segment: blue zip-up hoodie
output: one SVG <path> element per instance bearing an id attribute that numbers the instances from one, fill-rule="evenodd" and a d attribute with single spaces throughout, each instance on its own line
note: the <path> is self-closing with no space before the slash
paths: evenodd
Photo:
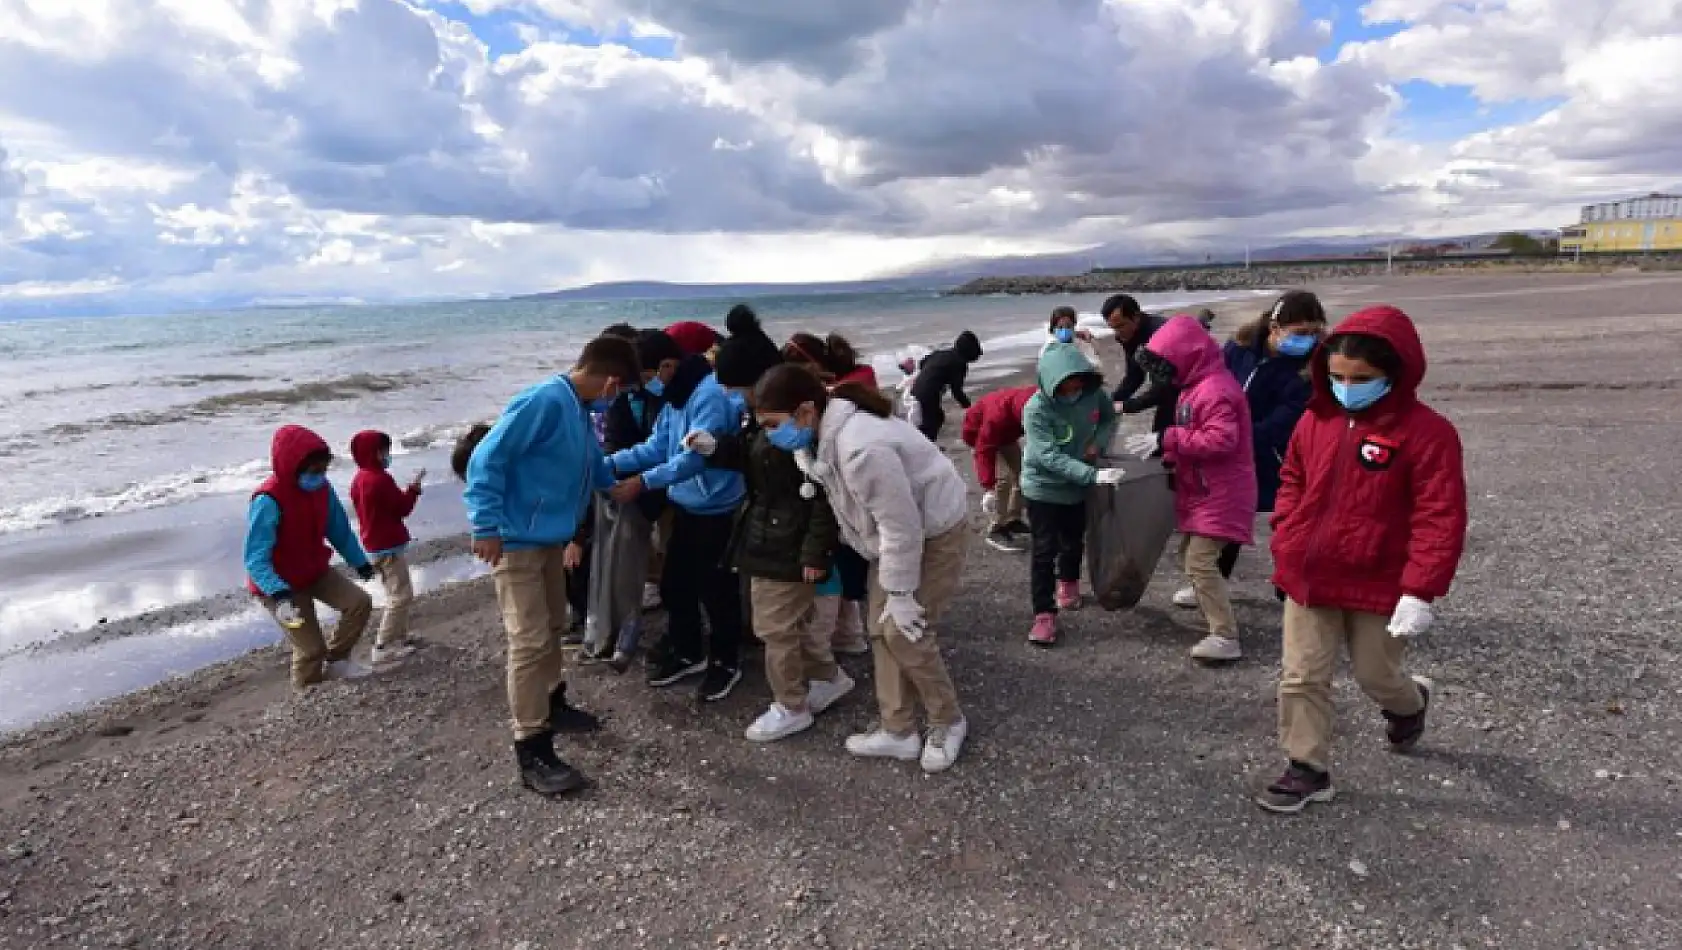
<path id="1" fill-rule="evenodd" d="M 667 402 L 650 437 L 640 445 L 617 452 L 610 459 L 613 469 L 622 475 L 641 473 L 645 487 L 652 490 L 667 489 L 668 501 L 697 516 L 734 513 L 745 496 L 745 483 L 741 473 L 708 467 L 705 458 L 684 447 L 683 440 L 690 433 L 701 429 L 720 437 L 740 434 L 744 416 L 731 394 L 716 382 L 709 362 L 703 357 L 688 357 L 663 392 Z"/>
<path id="2" fill-rule="evenodd" d="M 565 376 L 557 376 L 519 393 L 470 457 L 464 499 L 475 539 L 500 537 L 507 551 L 556 546 L 571 541 L 591 504 L 593 492 L 613 486 L 613 474 L 595 437 L 588 409 Z"/>

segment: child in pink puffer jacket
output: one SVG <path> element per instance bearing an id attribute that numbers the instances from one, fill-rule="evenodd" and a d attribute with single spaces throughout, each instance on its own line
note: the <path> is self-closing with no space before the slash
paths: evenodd
<path id="1" fill-rule="evenodd" d="M 1174 425 L 1159 434 L 1132 436 L 1128 448 L 1145 458 L 1160 451 L 1164 462 L 1174 470 L 1177 525 L 1183 536 L 1181 556 L 1210 633 L 1191 650 L 1193 659 L 1219 664 L 1241 659 L 1242 651 L 1227 584 L 1217 565 L 1221 550 L 1227 543 L 1250 544 L 1253 539 L 1253 515 L 1257 498 L 1250 411 L 1242 388 L 1225 368 L 1219 344 L 1192 316 L 1177 316 L 1156 332 L 1135 358 L 1157 386 L 1179 387 Z"/>

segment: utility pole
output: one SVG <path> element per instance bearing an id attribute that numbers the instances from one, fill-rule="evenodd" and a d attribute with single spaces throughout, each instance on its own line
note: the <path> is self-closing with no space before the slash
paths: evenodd
<path id="1" fill-rule="evenodd" d="M 1244 263 L 1244 269 L 1248 271 L 1251 267 L 1251 246 L 1249 242 L 1246 241 Z"/>
<path id="2" fill-rule="evenodd" d="M 1394 242 L 1392 241 L 1387 244 L 1387 267 L 1386 271 L 1387 275 L 1393 275 Z"/>

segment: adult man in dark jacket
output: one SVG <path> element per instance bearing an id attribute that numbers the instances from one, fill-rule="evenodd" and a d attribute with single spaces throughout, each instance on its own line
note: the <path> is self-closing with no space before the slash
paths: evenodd
<path id="1" fill-rule="evenodd" d="M 983 354 L 981 343 L 974 333 L 966 330 L 958 336 L 953 347 L 935 351 L 923 359 L 912 387 L 912 396 L 918 402 L 921 414 L 920 430 L 930 441 L 937 442 L 945 420 L 945 414 L 942 404 L 944 392 L 950 388 L 954 401 L 966 411 L 972 404 L 964 389 L 969 365 L 979 360 Z"/>
<path id="2" fill-rule="evenodd" d="M 1177 389 L 1152 384 L 1142 395 L 1139 391 L 1148 378 L 1136 360 L 1136 355 L 1167 322 L 1167 316 L 1143 313 L 1135 298 L 1126 294 L 1117 294 L 1107 299 L 1102 306 L 1101 314 L 1125 352 L 1125 375 L 1112 395 L 1120 413 L 1131 414 L 1154 410 L 1151 432 L 1160 433 L 1173 424 L 1177 395 Z"/>

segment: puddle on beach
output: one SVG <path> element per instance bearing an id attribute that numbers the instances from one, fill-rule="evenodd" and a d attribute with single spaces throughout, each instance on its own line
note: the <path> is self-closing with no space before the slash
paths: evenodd
<path id="1" fill-rule="evenodd" d="M 0 733 L 23 729 L 54 716 L 75 711 L 238 656 L 281 641 L 281 633 L 263 611 L 253 606 L 217 617 L 177 625 L 152 633 L 124 637 L 66 653 L 18 654 L 0 661 Z M 413 566 L 412 570 L 417 595 L 486 575 L 489 568 L 465 555 Z M 378 607 L 384 603 L 378 584 L 366 584 Z M 335 618 L 333 611 L 322 610 L 324 622 Z"/>

